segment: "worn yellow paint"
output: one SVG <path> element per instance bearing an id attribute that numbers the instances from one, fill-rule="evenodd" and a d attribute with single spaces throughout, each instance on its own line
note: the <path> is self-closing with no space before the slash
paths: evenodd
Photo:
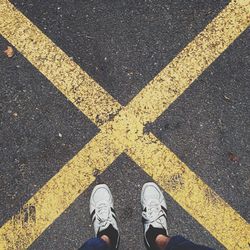
<path id="1" fill-rule="evenodd" d="M 174 100 L 180 96 L 188 86 L 225 50 L 248 26 L 250 22 L 250 11 L 249 0 L 243 0 L 241 1 L 232 1 L 207 27 L 176 56 L 173 60 L 131 101 L 128 108 L 136 114 L 141 123 L 145 124 L 154 121 Z"/>
<path id="2" fill-rule="evenodd" d="M 0 230 L 0 248 L 7 249 L 25 249 L 75 200 L 77 196 L 87 188 L 95 178 L 91 176 L 96 165 L 100 171 L 104 171 L 108 166 L 120 153 L 125 151 L 133 159 L 150 175 L 185 209 L 223 244 L 229 249 L 244 249 L 248 248 L 249 226 L 245 220 L 241 217 L 168 149 L 152 135 L 143 133 L 144 124 L 155 120 L 239 35 L 249 25 L 249 1 L 234 1 L 227 6 L 186 48 L 129 103 L 127 107 L 123 108 L 91 79 L 76 65 L 77 73 L 73 70 L 68 70 L 71 60 L 31 23 L 11 5 L 6 1 L 0 0 L 4 11 L 0 10 L 0 21 L 4 14 L 4 25 L 0 24 L 0 32 L 15 46 L 60 90 L 81 110 L 100 127 L 101 132 L 94 138 L 68 163 L 36 194 L 23 207 L 34 206 L 36 218 L 29 223 L 25 223 L 21 212 L 5 223 Z M 47 56 L 44 63 L 37 62 L 42 51 L 46 51 Z M 78 79 L 78 73 L 82 76 L 75 88 L 71 88 L 74 79 Z M 53 65 L 53 61 L 59 52 L 60 57 Z M 97 100 L 97 107 L 93 107 L 93 100 Z M 38 46 L 39 53 L 31 51 Z M 11 31 L 2 30 L 8 25 Z M 113 119 L 109 118 L 121 110 Z M 28 46 L 24 45 L 28 38 Z M 60 74 L 65 75 L 58 80 Z M 63 80 L 66 76 L 69 82 Z M 47 46 L 40 45 L 41 41 Z M 24 37 L 24 32 L 29 37 Z M 18 33 L 14 35 L 16 28 Z M 28 53 L 33 53 L 31 57 Z M 53 52 L 50 57 L 51 49 Z"/>
<path id="3" fill-rule="evenodd" d="M 219 241 L 228 249 L 247 249 L 248 247 L 250 236 L 250 227 L 248 223 L 206 184 L 193 172 L 172 152 L 164 145 L 155 138 L 151 133 L 140 138 L 132 148 L 126 150 L 127 154 L 136 162 L 140 165 L 145 172 L 149 175 L 169 194 L 190 214 L 214 236 Z"/>
<path id="4" fill-rule="evenodd" d="M 0 33 L 11 43 L 49 80 L 74 104 L 91 120 L 99 126 L 109 119 L 109 117 L 116 114 L 120 108 L 120 104 L 100 86 L 68 56 L 59 48 L 45 35 L 7 0 L 0 0 Z"/>
<path id="5" fill-rule="evenodd" d="M 105 133 L 101 132 L 94 138 L 74 157 L 52 178 L 27 202 L 22 210 L 30 206 L 35 207 L 35 223 L 25 223 L 22 211 L 4 224 L 0 231 L 0 249 L 26 249 L 53 221 L 68 208 L 71 203 L 95 180 L 93 173 L 97 167 L 100 173 L 105 170 L 120 153 L 118 149 L 114 147 L 112 136 L 108 137 Z"/>

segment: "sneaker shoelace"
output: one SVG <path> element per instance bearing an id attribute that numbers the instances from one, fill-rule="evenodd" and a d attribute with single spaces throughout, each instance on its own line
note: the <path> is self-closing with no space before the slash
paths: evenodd
<path id="1" fill-rule="evenodd" d="M 163 226 L 163 225 L 160 219 L 164 214 L 162 210 L 161 205 L 160 206 L 159 202 L 152 200 L 153 201 L 149 202 L 148 206 L 146 207 L 146 211 L 144 211 L 142 212 L 142 216 L 145 220 L 147 224 L 150 224 L 157 221 L 157 222 Z"/>
<path id="2" fill-rule="evenodd" d="M 110 208 L 107 204 L 103 202 L 103 203 L 98 204 L 97 209 L 96 215 L 99 222 L 101 226 L 101 227 L 105 227 L 107 224 L 111 224 L 112 223 L 111 218 Z"/>

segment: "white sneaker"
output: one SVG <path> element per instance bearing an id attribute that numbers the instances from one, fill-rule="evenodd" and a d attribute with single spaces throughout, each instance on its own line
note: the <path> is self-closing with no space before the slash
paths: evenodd
<path id="1" fill-rule="evenodd" d="M 90 213 L 91 217 L 94 227 L 95 235 L 96 237 L 100 237 L 105 234 L 109 237 L 111 241 L 111 245 L 112 249 L 117 249 L 119 244 L 120 236 L 119 237 L 119 232 L 116 220 L 116 216 L 113 205 L 113 198 L 110 190 L 107 185 L 103 184 L 102 184 L 95 186 L 95 187 L 92 192 L 90 200 Z"/>
<path id="2" fill-rule="evenodd" d="M 154 242 L 152 242 L 152 237 L 150 237 L 150 233 L 152 235 L 154 230 L 154 234 L 156 232 L 160 232 L 164 234 L 164 235 L 168 235 L 167 222 L 167 206 L 162 192 L 156 184 L 152 182 L 147 182 L 149 183 L 145 183 L 142 189 L 141 196 L 141 203 L 143 211 L 142 214 L 143 221 L 144 227 L 144 238 L 146 243 L 149 248 L 153 248 Z"/>

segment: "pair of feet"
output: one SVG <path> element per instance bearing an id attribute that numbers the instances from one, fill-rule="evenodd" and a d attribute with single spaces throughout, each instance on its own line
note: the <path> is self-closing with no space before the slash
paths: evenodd
<path id="1" fill-rule="evenodd" d="M 155 240 L 158 235 L 168 235 L 167 224 L 167 208 L 165 200 L 163 195 L 161 191 L 157 185 L 152 182 L 144 184 L 141 193 L 142 217 L 144 228 L 144 236 L 145 242 L 148 248 L 152 249 L 156 248 L 155 244 Z M 99 238 L 108 237 L 110 243 L 111 249 L 117 249 L 119 244 L 120 239 L 119 230 L 117 224 L 116 214 L 114 209 L 113 198 L 110 190 L 106 184 L 100 184 L 95 187 L 92 192 L 90 200 L 90 211 L 91 217 L 94 227 L 95 232 L 95 236 Z"/>

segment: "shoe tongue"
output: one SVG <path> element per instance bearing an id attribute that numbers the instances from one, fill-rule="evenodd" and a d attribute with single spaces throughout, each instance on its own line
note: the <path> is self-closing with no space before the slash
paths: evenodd
<path id="1" fill-rule="evenodd" d="M 158 218 L 160 214 L 159 213 L 161 209 L 161 207 L 158 201 L 156 200 L 151 200 L 149 203 L 148 207 L 148 211 L 147 211 L 149 216 L 152 220 L 157 219 L 157 216 Z"/>
<path id="2" fill-rule="evenodd" d="M 106 203 L 102 201 L 98 203 L 97 206 L 97 213 L 98 217 L 102 220 L 106 220 L 109 216 L 110 210 Z"/>
<path id="3" fill-rule="evenodd" d="M 159 207 L 160 209 L 160 204 L 158 200 L 154 199 L 151 199 L 148 203 L 149 205 L 147 206 L 152 207 Z"/>

